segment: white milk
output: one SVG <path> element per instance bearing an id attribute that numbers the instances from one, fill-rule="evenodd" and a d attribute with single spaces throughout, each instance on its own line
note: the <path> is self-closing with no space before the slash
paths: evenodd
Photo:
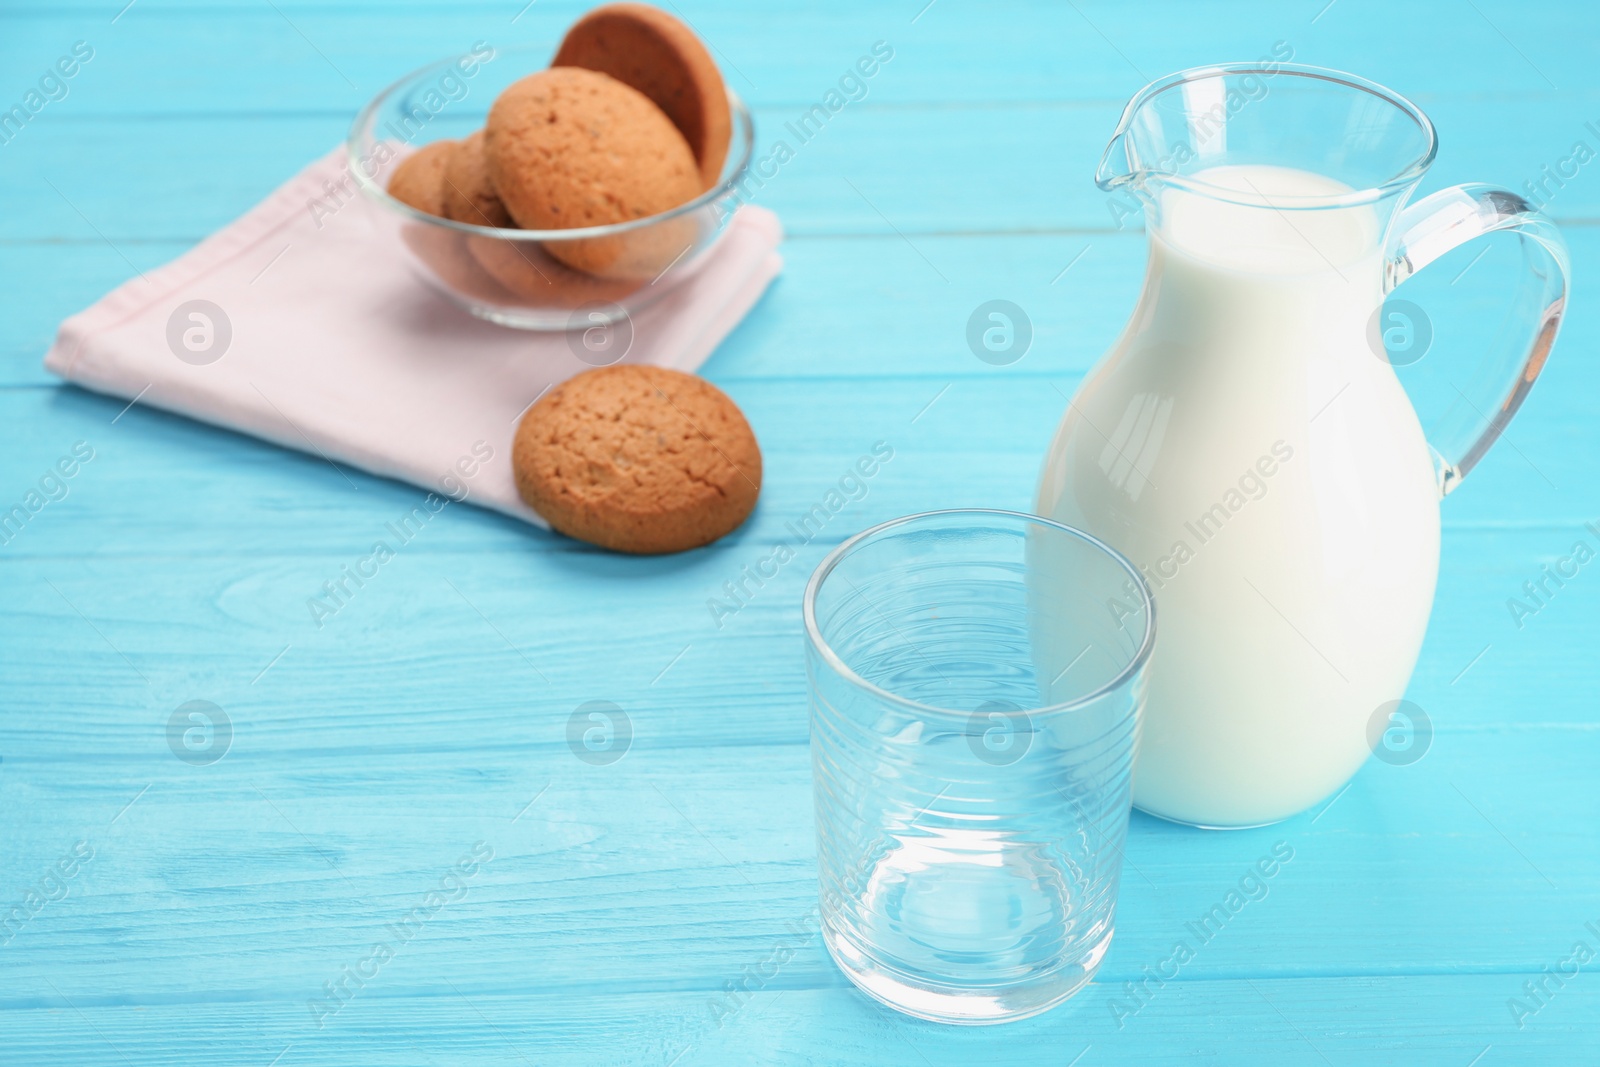
<path id="1" fill-rule="evenodd" d="M 1381 704 L 1402 697 L 1418 652 L 1434 589 L 1439 543 L 1437 482 L 1418 419 L 1389 365 L 1368 344 L 1369 321 L 1381 302 L 1381 217 L 1372 207 L 1292 211 L 1293 198 L 1338 195 L 1349 188 L 1318 175 L 1275 166 L 1217 167 L 1194 177 L 1255 202 L 1252 207 L 1165 189 L 1142 297 L 1123 336 L 1083 385 L 1063 419 L 1042 474 L 1038 511 L 1089 531 L 1123 551 L 1147 575 L 1157 603 L 1157 635 L 1134 792 L 1136 804 L 1151 813 L 1204 826 L 1253 825 L 1288 817 L 1336 791 L 1368 756 L 1367 725 Z M 1082 643 L 1059 634 L 1041 656 L 1048 677 L 1082 651 Z M 1051 695 L 1062 700 L 1075 692 L 1071 670 Z"/>

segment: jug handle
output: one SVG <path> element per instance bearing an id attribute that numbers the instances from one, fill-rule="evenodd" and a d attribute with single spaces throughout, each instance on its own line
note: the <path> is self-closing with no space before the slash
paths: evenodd
<path id="1" fill-rule="evenodd" d="M 1527 269 L 1520 294 L 1533 298 L 1532 336 L 1517 329 L 1497 342 L 1498 348 L 1488 354 L 1482 373 L 1488 374 L 1495 395 L 1471 399 L 1457 387 L 1459 397 L 1441 421 L 1438 443 L 1432 441 L 1441 497 L 1452 491 L 1494 444 L 1518 410 L 1544 366 L 1562 321 L 1568 285 L 1569 261 L 1566 245 L 1554 223 L 1519 194 L 1487 184 L 1465 184 L 1441 190 L 1405 208 L 1398 217 L 1385 269 L 1384 290 L 1386 296 L 1417 271 L 1470 240 L 1493 232 L 1508 231 L 1519 234 Z M 1492 415 L 1483 409 L 1484 402 L 1495 405 Z"/>

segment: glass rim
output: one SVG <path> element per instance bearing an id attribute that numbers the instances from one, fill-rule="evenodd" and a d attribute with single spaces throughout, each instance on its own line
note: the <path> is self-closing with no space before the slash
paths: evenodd
<path id="1" fill-rule="evenodd" d="M 1145 607 L 1146 626 L 1138 648 L 1114 678 L 1085 694 L 1063 702 L 1018 710 L 1026 716 L 1053 715 L 1077 710 L 1124 686 L 1147 662 L 1153 649 L 1156 625 L 1156 603 L 1145 577 L 1126 556 L 1099 538 L 1073 526 L 1035 514 L 1003 509 L 975 508 L 954 508 L 920 512 L 885 521 L 855 534 L 835 547 L 818 565 L 807 582 L 802 604 L 803 625 L 810 644 L 837 675 L 876 699 L 916 712 L 925 717 L 970 719 L 973 711 L 940 707 L 907 698 L 869 682 L 847 665 L 820 632 L 815 611 L 817 594 L 830 574 L 863 543 L 895 528 L 932 519 L 957 517 L 1001 519 L 1049 528 L 1088 544 L 1121 568 L 1133 582 Z"/>
<path id="2" fill-rule="evenodd" d="M 1436 128 L 1424 112 L 1408 98 L 1378 83 L 1344 71 L 1301 63 L 1254 61 L 1196 66 L 1156 79 L 1139 90 L 1125 106 L 1111 141 L 1127 135 L 1134 115 L 1147 103 L 1174 87 L 1210 78 L 1254 74 L 1266 77 L 1288 76 L 1337 84 L 1375 97 L 1408 117 L 1426 139 L 1424 150 L 1382 183 L 1346 193 L 1322 196 L 1274 196 L 1271 207 L 1292 210 L 1309 210 L 1358 206 L 1374 203 L 1420 180 L 1437 156 L 1438 140 Z M 1262 207 L 1258 201 L 1236 199 L 1240 192 L 1169 172 L 1159 172 L 1162 183 L 1224 202 Z M 1107 191 L 1126 183 L 1127 177 L 1096 182 Z"/>
<path id="3" fill-rule="evenodd" d="M 345 139 L 347 166 L 359 189 L 375 201 L 415 221 L 465 233 L 517 241 L 544 242 L 605 237 L 648 227 L 692 212 L 738 191 L 738 184 L 745 178 L 754 151 L 754 123 L 747 106 L 731 87 L 725 86 L 733 128 L 744 140 L 728 176 L 690 200 L 664 212 L 610 224 L 554 230 L 489 227 L 444 218 L 423 212 L 391 196 L 364 168 L 359 141 L 367 133 L 378 111 L 404 86 L 454 65 L 472 53 L 462 53 L 437 60 L 404 74 L 378 92 L 358 113 Z M 524 43 L 497 49 L 497 53 L 528 53 L 547 50 L 544 44 Z"/>

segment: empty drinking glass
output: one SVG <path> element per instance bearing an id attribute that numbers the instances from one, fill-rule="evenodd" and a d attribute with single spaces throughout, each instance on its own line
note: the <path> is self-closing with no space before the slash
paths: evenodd
<path id="1" fill-rule="evenodd" d="M 1024 1018 L 1059 1004 L 1090 980 L 1109 946 L 1131 798 L 1130 776 L 1143 696 L 1142 674 L 1154 642 L 1154 605 L 1142 576 L 1122 555 L 1087 534 L 1051 520 L 1005 511 L 960 509 L 899 518 L 854 536 L 830 554 L 809 581 L 804 601 L 822 926 L 829 952 L 855 984 L 880 1001 L 909 1014 L 950 1023 L 989 1023 Z"/>

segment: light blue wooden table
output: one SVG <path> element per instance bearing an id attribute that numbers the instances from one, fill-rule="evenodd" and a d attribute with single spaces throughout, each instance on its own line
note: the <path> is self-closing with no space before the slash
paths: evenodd
<path id="1" fill-rule="evenodd" d="M 1506 0 L 1082 3 L 684 4 L 757 116 L 763 149 L 880 40 L 894 57 L 759 193 L 787 225 L 786 273 L 704 370 L 744 407 L 764 446 L 768 480 L 754 521 L 715 547 L 668 559 L 622 559 L 470 509 L 449 509 L 320 631 L 303 602 L 413 500 L 416 491 L 156 412 L 60 386 L 39 365 L 57 321 L 232 219 L 341 137 L 357 106 L 399 73 L 474 43 L 549 39 L 581 10 L 571 3 L 239 2 L 11 0 L 0 14 L 0 105 L 11 107 L 79 40 L 94 54 L 0 151 L 0 511 L 23 499 L 78 441 L 94 453 L 0 553 L 0 909 L 0 1064 L 15 1065 L 840 1064 L 1511 1064 L 1600 1062 L 1600 957 L 1600 910 L 1600 562 L 1583 568 L 1518 627 L 1506 605 L 1600 520 L 1600 366 L 1586 280 L 1600 259 L 1600 162 L 1573 162 L 1576 144 L 1600 151 L 1600 11 L 1584 0 L 1521 5 Z M 1409 696 L 1432 718 L 1431 748 L 1410 766 L 1371 762 L 1331 805 L 1264 831 L 1206 835 L 1134 816 L 1115 943 L 1096 984 L 1046 1017 L 1000 1029 L 944 1029 L 880 1011 L 844 982 L 808 926 L 816 892 L 798 600 L 807 574 L 834 542 L 885 517 L 943 505 L 1028 506 L 1040 456 L 1069 392 L 1119 329 L 1138 289 L 1144 239 L 1116 222 L 1090 176 L 1123 101 L 1147 80 L 1192 64 L 1267 56 L 1280 41 L 1301 61 L 1354 70 L 1413 97 L 1439 124 L 1443 147 L 1428 184 L 1539 181 L 1572 246 L 1578 285 L 1562 344 L 1509 437 L 1444 508 L 1443 568 L 1433 620 Z M 895 456 L 810 547 L 719 628 L 706 604 L 880 440 Z M 1416 282 L 1440 330 L 1422 369 L 1459 367 L 1450 346 L 1482 332 L 1502 275 L 1465 257 Z M 1294 856 L 1171 980 L 1140 982 L 1275 845 Z M 971 309 L 995 297 L 1020 303 L 1036 330 L 1027 357 L 1006 368 L 979 362 L 963 340 Z M 168 718 L 188 700 L 213 701 L 232 721 L 226 756 L 208 765 L 174 758 Z M 570 717 L 588 701 L 613 701 L 632 724 L 626 755 L 611 763 L 582 762 L 567 743 Z"/>

